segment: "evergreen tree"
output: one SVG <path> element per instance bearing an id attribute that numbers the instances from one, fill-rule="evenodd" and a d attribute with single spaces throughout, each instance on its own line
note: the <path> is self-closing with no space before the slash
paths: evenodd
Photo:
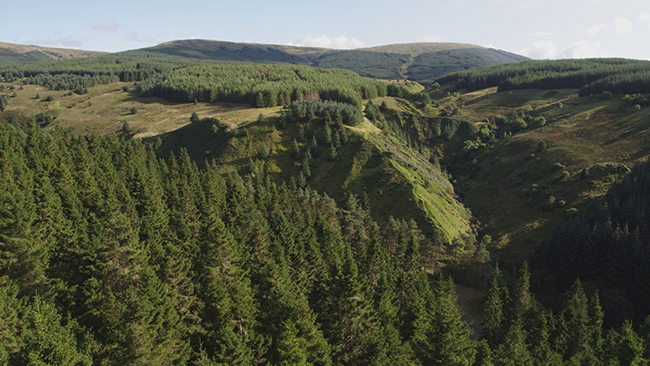
<path id="1" fill-rule="evenodd" d="M 503 342 L 503 338 L 507 329 L 508 322 L 504 313 L 504 308 L 509 299 L 507 288 L 500 286 L 501 276 L 497 266 L 496 272 L 491 282 L 483 308 L 484 313 L 482 327 L 483 325 L 483 335 L 487 340 L 491 348 L 495 348 Z"/>
<path id="2" fill-rule="evenodd" d="M 92 365 L 93 361 L 87 350 L 79 349 L 75 332 L 76 325 L 74 321 L 69 322 L 65 325 L 61 324 L 61 317 L 53 304 L 47 302 L 36 296 L 31 304 L 26 307 L 22 319 L 21 336 L 23 345 L 19 354 L 20 359 L 19 363 L 41 365 Z"/>

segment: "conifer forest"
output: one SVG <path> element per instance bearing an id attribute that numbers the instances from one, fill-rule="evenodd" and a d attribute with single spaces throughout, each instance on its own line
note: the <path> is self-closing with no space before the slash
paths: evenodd
<path id="1" fill-rule="evenodd" d="M 399 80 L 409 52 L 380 54 L 368 51 L 322 53 L 313 64 L 302 54 L 262 50 L 213 48 L 196 57 L 170 44 L 163 47 L 59 61 L 17 62 L 0 66 L 0 365 L 299 365 L 304 366 L 355 365 L 474 366 L 503 365 L 647 365 L 650 361 L 650 167 L 647 138 L 648 62 L 620 59 L 529 61 L 488 66 L 481 51 L 449 53 L 479 63 L 473 67 L 443 65 L 451 73 L 431 70 L 442 54 L 424 53 L 417 57 L 423 82 Z M 95 122 L 100 119 L 108 121 L 101 131 Z M 609 160 L 589 150 L 598 148 Z"/>

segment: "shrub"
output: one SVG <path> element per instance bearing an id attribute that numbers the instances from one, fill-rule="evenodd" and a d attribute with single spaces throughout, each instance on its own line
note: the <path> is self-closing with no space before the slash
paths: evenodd
<path id="1" fill-rule="evenodd" d="M 132 114 L 137 114 L 138 110 L 136 107 L 131 107 L 130 112 Z"/>
<path id="2" fill-rule="evenodd" d="M 566 171 L 562 171 L 558 176 L 556 176 L 553 180 L 554 183 L 558 183 L 565 182 L 570 177 L 570 173 Z"/>
<path id="3" fill-rule="evenodd" d="M 551 168 L 551 171 L 558 171 L 564 168 L 565 168 L 565 166 L 558 162 L 557 162 L 553 164 Z"/>
<path id="4" fill-rule="evenodd" d="M 530 128 L 535 129 L 533 128 L 538 128 L 544 126 L 546 123 L 545 117 L 541 116 L 533 119 L 529 125 Z"/>

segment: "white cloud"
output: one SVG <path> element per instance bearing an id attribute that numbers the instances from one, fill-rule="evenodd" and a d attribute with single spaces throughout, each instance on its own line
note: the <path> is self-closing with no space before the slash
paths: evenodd
<path id="1" fill-rule="evenodd" d="M 555 43 L 550 41 L 548 42 L 535 42 L 532 46 L 525 49 L 521 51 L 521 54 L 533 59 L 548 59 L 555 58 L 557 51 L 557 47 Z"/>
<path id="2" fill-rule="evenodd" d="M 631 33 L 633 28 L 633 24 L 623 17 L 620 17 L 615 19 L 613 23 L 602 23 L 591 27 L 586 30 L 587 34 L 592 35 L 603 34 L 622 34 Z"/>
<path id="3" fill-rule="evenodd" d="M 639 21 L 650 21 L 650 13 L 644 12 L 640 14 L 638 18 Z"/>
<path id="4" fill-rule="evenodd" d="M 289 43 L 289 45 L 305 47 L 317 47 L 339 49 L 347 49 L 360 48 L 364 46 L 363 42 L 362 42 L 355 37 L 350 38 L 343 36 L 332 38 L 326 35 L 315 35 L 310 34 L 302 37 L 294 43 Z"/>
<path id="5" fill-rule="evenodd" d="M 77 39 L 76 39 L 71 36 L 60 38 L 48 38 L 44 40 L 32 39 L 24 43 L 26 44 L 32 44 L 36 45 L 49 46 L 78 49 L 81 48 L 81 42 Z"/>
<path id="6" fill-rule="evenodd" d="M 571 43 L 569 47 L 564 48 L 557 56 L 557 58 L 584 58 L 597 57 L 597 52 L 602 46 L 598 43 L 594 43 L 590 44 L 583 40 L 584 41 L 575 42 Z"/>
<path id="7" fill-rule="evenodd" d="M 239 33 L 256 34 L 257 32 L 257 30 L 255 28 L 251 27 L 245 29 L 240 27 L 237 27 L 237 32 Z"/>
<path id="8" fill-rule="evenodd" d="M 98 23 L 94 24 L 89 24 L 88 27 L 89 29 L 99 31 L 103 31 L 116 32 L 120 27 L 115 21 L 111 20 L 103 20 Z"/>
<path id="9" fill-rule="evenodd" d="M 155 42 L 157 41 L 153 38 L 148 37 L 142 38 L 138 37 L 137 33 L 132 30 L 130 30 L 128 35 L 125 38 L 129 40 L 135 42 L 150 43 Z"/>
<path id="10" fill-rule="evenodd" d="M 416 38 L 415 37 L 414 42 L 444 42 L 447 40 L 444 36 L 431 34 L 427 34 L 429 35 L 424 35 Z"/>
<path id="11" fill-rule="evenodd" d="M 556 34 L 552 32 L 535 32 L 537 33 L 532 33 L 528 34 L 529 36 L 540 37 L 551 36 Z"/>
<path id="12" fill-rule="evenodd" d="M 583 41 L 574 42 L 560 50 L 554 42 L 537 42 L 519 52 L 522 54 L 533 59 L 555 59 L 578 58 L 587 58 L 604 56 L 598 54 L 598 50 L 602 47 L 599 43 L 589 43 L 583 40 Z"/>

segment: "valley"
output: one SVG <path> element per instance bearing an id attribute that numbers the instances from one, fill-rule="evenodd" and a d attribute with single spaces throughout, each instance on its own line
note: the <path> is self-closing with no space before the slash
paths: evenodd
<path id="1" fill-rule="evenodd" d="M 596 362 L 618 362 L 627 341 L 643 344 L 650 338 L 643 283 L 647 231 L 643 199 L 626 200 L 626 196 L 643 197 L 650 144 L 647 87 L 642 83 L 647 62 L 613 59 L 575 61 L 529 61 L 500 52 L 512 66 L 480 52 L 495 51 L 463 44 L 395 45 L 349 51 L 189 40 L 121 53 L 34 63 L 17 62 L 0 68 L 2 134 L 0 156 L 2 183 L 0 234 L 0 317 L 8 323 L 14 341 L 0 351 L 0 360 L 19 360 L 44 310 L 59 340 L 52 348 L 61 363 L 100 364 L 154 362 L 178 364 L 451 364 L 468 365 Z M 442 55 L 474 65 L 471 71 L 442 59 Z M 581 238 L 600 233 L 601 241 L 582 244 Z M 650 346 L 640 346 L 633 355 L 642 361 Z M 592 263 L 605 267 L 606 279 Z"/>

